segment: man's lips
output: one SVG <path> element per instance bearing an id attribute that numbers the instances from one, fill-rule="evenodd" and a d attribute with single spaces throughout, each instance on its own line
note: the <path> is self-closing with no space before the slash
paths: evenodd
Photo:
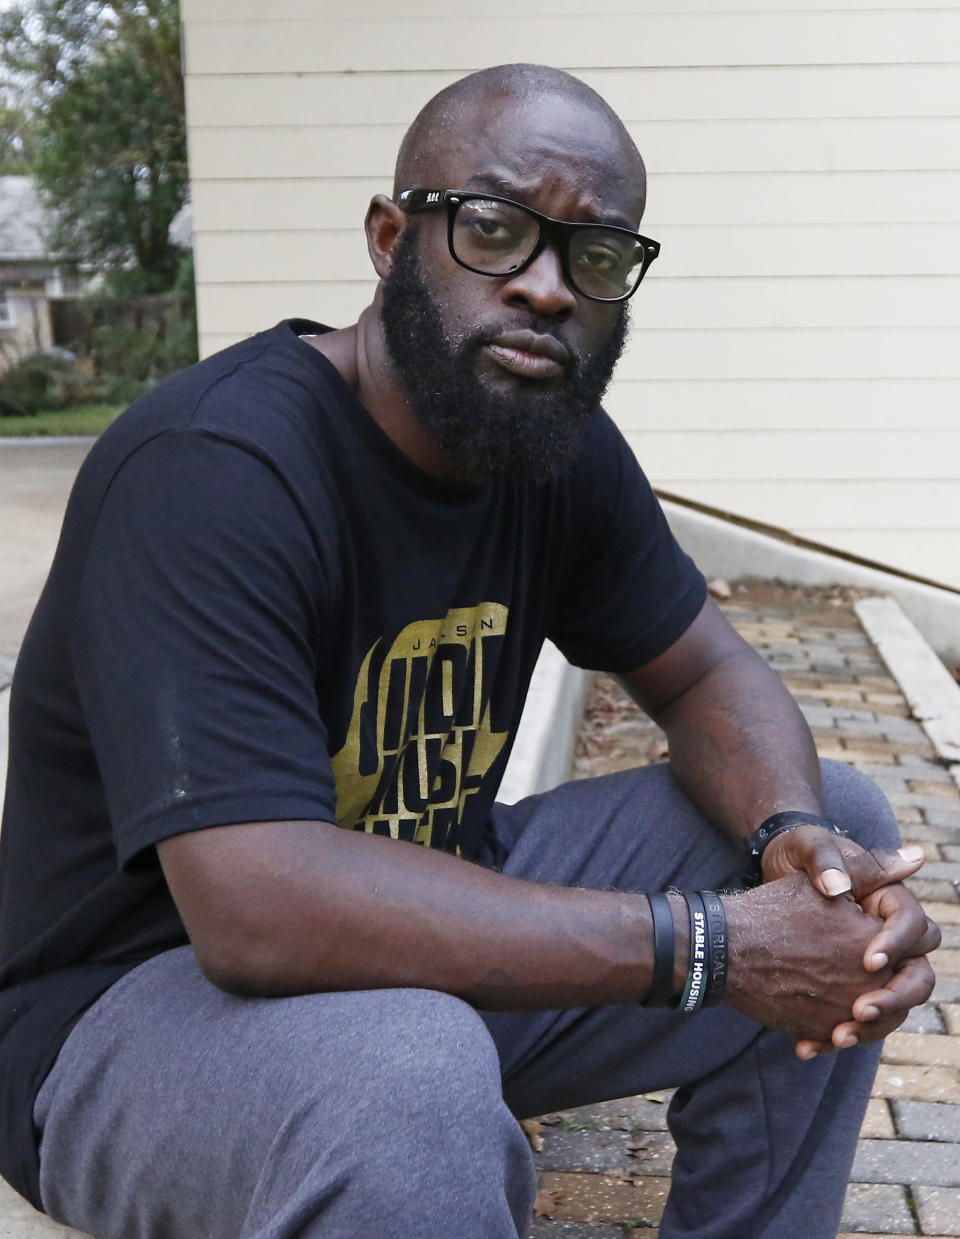
<path id="1" fill-rule="evenodd" d="M 545 379 L 560 376 L 570 366 L 572 359 L 568 349 L 553 337 L 528 331 L 502 334 L 487 342 L 484 347 L 501 367 L 522 377 L 534 379 Z"/>

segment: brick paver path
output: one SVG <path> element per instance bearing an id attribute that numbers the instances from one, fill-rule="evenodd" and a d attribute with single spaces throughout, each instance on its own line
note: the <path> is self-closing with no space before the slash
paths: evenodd
<path id="1" fill-rule="evenodd" d="M 850 591 L 793 590 L 771 586 L 735 593 L 723 607 L 736 626 L 779 672 L 808 717 L 822 755 L 852 763 L 879 782 L 895 807 L 904 839 L 922 843 L 929 857 L 921 876 L 909 883 L 943 928 L 943 945 L 933 958 L 939 981 L 930 1003 L 914 1010 L 903 1027 L 889 1037 L 859 1144 L 840 1234 L 877 1239 L 895 1235 L 960 1236 L 960 794 L 906 705 L 903 695 L 865 636 L 852 609 Z M 543 1128 L 530 1134 L 540 1144 L 541 1191 L 530 1239 L 611 1239 L 654 1232 L 664 1205 L 673 1146 L 665 1125 L 666 1093 L 545 1116 Z M 662 758 L 663 735 L 637 711 L 610 680 L 599 676 L 592 686 L 578 749 L 577 776 L 603 773 Z"/>

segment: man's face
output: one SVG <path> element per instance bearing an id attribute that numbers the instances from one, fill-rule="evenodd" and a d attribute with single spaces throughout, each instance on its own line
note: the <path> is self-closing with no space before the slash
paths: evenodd
<path id="1" fill-rule="evenodd" d="M 591 302 L 564 284 L 558 254 L 548 247 L 524 273 L 493 278 L 459 268 L 447 249 L 445 210 L 412 216 L 394 252 L 393 266 L 383 285 L 383 322 L 388 353 L 417 416 L 437 441 L 457 473 L 472 479 L 496 473 L 538 481 L 564 473 L 574 461 L 586 422 L 595 411 L 624 344 L 627 327 L 627 305 Z M 521 104 L 486 104 L 471 119 L 471 141 L 466 145 L 453 135 L 418 173 L 419 187 L 486 191 L 516 200 L 557 219 L 613 223 L 637 229 L 643 205 L 639 191 L 618 181 L 615 135 L 593 113 L 554 98 Z"/>

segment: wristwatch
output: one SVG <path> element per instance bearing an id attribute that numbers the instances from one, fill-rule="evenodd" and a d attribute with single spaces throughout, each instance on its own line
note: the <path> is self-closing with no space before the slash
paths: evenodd
<path id="1" fill-rule="evenodd" d="M 784 811 L 775 814 L 768 818 L 750 835 L 743 842 L 749 859 L 748 884 L 754 886 L 761 884 L 763 879 L 761 860 L 764 850 L 773 839 L 800 826 L 809 824 L 821 827 L 840 837 L 848 838 L 848 832 L 832 821 L 815 815 L 798 811 Z"/>

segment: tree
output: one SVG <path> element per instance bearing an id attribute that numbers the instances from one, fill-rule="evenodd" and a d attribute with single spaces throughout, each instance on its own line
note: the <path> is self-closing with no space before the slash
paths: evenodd
<path id="1" fill-rule="evenodd" d="M 30 175 L 35 142 L 32 126 L 26 114 L 13 103 L 7 103 L 0 92 L 0 176 L 11 175 Z"/>
<path id="2" fill-rule="evenodd" d="M 182 255 L 168 240 L 169 225 L 189 194 L 177 0 L 116 0 L 110 5 L 91 0 L 38 0 L 0 14 L 1 63 L 10 81 L 18 83 L 33 126 L 33 173 L 57 221 L 51 244 L 58 251 L 112 270 L 115 281 L 137 291 L 157 291 L 172 287 Z"/>

